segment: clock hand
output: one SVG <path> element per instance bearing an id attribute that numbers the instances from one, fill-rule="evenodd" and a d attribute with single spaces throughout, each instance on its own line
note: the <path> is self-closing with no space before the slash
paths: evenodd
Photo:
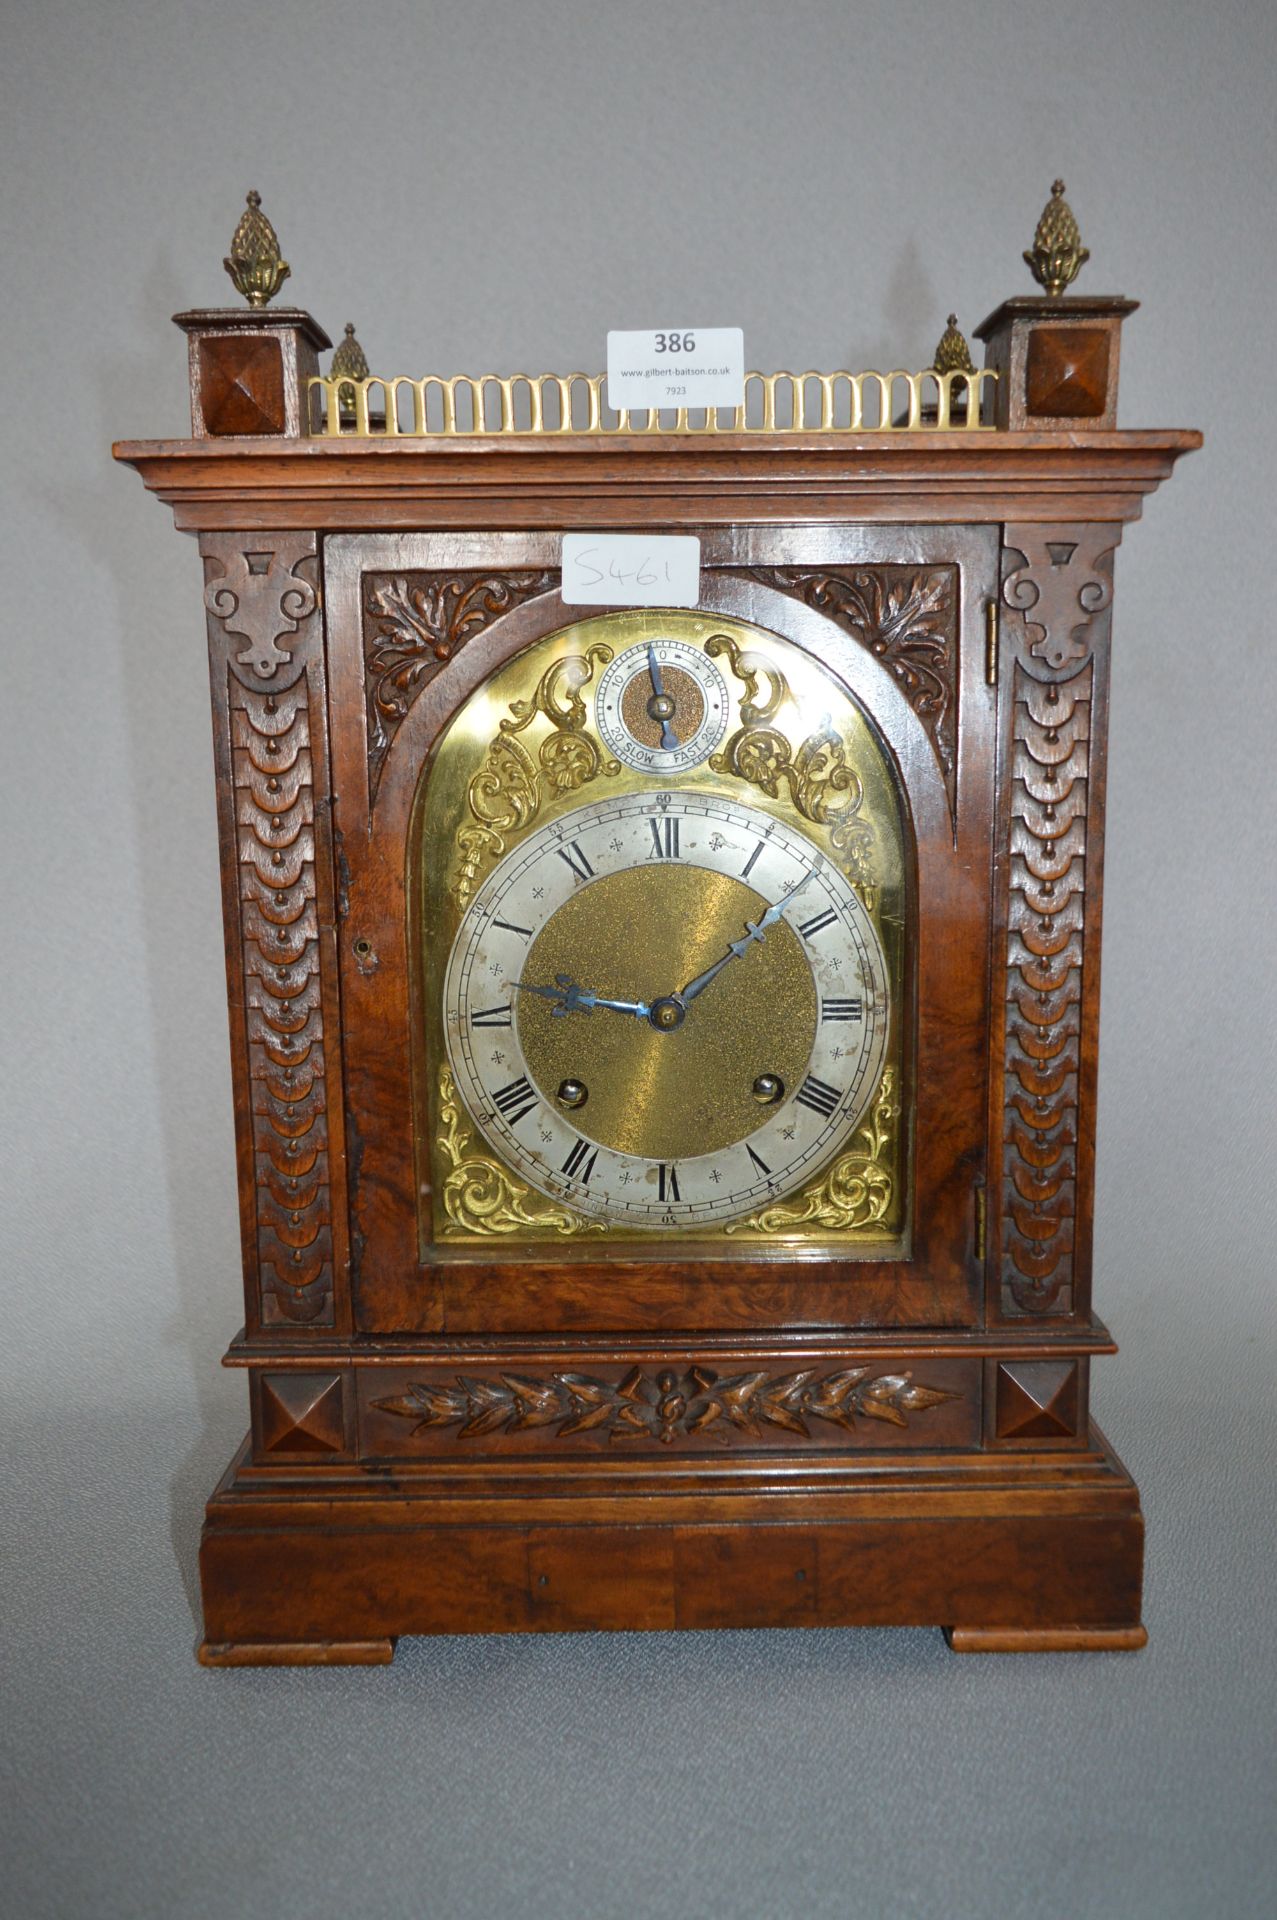
<path id="1" fill-rule="evenodd" d="M 669 723 L 674 711 L 674 701 L 665 693 L 662 675 L 654 644 L 648 644 L 648 667 L 653 690 L 653 697 L 648 704 L 649 715 L 661 723 L 661 747 L 665 750 L 677 750 L 681 743 Z"/>
<path id="2" fill-rule="evenodd" d="M 558 1018 L 574 1011 L 590 1013 L 596 1006 L 646 1019 L 651 1011 L 648 1004 L 641 1001 L 628 1001 L 603 997 L 579 986 L 568 974 L 558 974 L 555 987 L 536 985 L 519 981 L 512 983 L 518 988 L 554 1002 L 551 1013 Z"/>
<path id="3" fill-rule="evenodd" d="M 679 990 L 672 998 L 685 1006 L 702 992 L 732 959 L 742 956 L 755 941 L 762 942 L 767 929 L 779 921 L 791 900 L 806 886 L 819 870 L 817 865 L 767 910 L 757 923 L 746 922 L 746 935 L 740 940 L 729 943 L 727 952 L 703 972 Z"/>

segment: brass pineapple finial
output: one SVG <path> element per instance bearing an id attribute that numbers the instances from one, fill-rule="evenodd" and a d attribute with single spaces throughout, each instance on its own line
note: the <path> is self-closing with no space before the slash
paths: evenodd
<path id="1" fill-rule="evenodd" d="M 346 323 L 345 336 L 334 352 L 330 370 L 330 378 L 344 380 L 338 391 L 338 404 L 343 413 L 353 414 L 356 400 L 355 389 L 350 381 L 367 379 L 370 370 L 364 351 L 356 338 L 354 323 Z"/>
<path id="2" fill-rule="evenodd" d="M 253 308 L 265 306 L 274 296 L 290 273 L 290 267 L 281 257 L 278 239 L 271 222 L 260 210 L 260 194 L 255 190 L 249 190 L 246 207 L 237 225 L 224 266 L 235 286 Z"/>
<path id="3" fill-rule="evenodd" d="M 1081 267 L 1089 259 L 1089 250 L 1081 246 L 1077 222 L 1064 196 L 1065 181 L 1058 179 L 1053 183 L 1051 197 L 1044 208 L 1036 229 L 1033 249 L 1022 256 L 1049 297 L 1059 297 L 1076 277 Z"/>
<path id="4" fill-rule="evenodd" d="M 934 371 L 938 374 L 953 373 L 975 374 L 976 369 L 972 361 L 967 340 L 957 326 L 957 315 L 950 312 L 945 331 L 936 347 L 933 362 Z"/>

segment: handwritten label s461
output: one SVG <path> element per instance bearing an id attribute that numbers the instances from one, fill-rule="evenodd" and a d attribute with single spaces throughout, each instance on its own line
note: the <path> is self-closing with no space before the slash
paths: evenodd
<path id="1" fill-rule="evenodd" d="M 699 601 L 700 541 L 695 536 L 602 534 L 565 534 L 562 539 L 562 599 L 567 605 L 648 605 L 694 607 Z"/>

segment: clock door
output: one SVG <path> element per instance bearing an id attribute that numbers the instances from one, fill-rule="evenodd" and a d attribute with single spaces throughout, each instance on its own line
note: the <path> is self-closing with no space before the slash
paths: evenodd
<path id="1" fill-rule="evenodd" d="M 590 610 L 562 605 L 554 537 L 503 535 L 333 537 L 325 552 L 337 829 L 341 848 L 343 1016 L 352 1212 L 352 1293 L 361 1330 L 461 1333 L 963 1326 L 980 1319 L 987 1036 L 994 696 L 983 680 L 983 612 L 994 581 L 995 541 L 984 529 L 855 529 L 705 534 L 701 602 L 695 610 Z"/>

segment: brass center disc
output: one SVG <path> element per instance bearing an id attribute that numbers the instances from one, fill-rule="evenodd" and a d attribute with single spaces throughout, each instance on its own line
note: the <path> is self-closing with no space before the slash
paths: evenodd
<path id="1" fill-rule="evenodd" d="M 550 1105 L 564 1080 L 584 1081 L 589 1099 L 572 1116 L 583 1135 L 618 1152 L 670 1162 L 719 1149 L 756 1132 L 761 1119 L 752 1084 L 760 1074 L 779 1074 L 789 1092 L 801 1084 L 813 1048 L 817 1016 L 816 985 L 797 936 L 783 920 L 731 962 L 688 1007 L 682 1025 L 663 1033 L 644 1019 L 600 1008 L 555 1017 L 549 1002 L 530 995 L 517 996 L 518 1032 L 530 1075 Z M 521 977 L 549 985 L 562 973 L 600 996 L 651 1003 L 676 991 L 720 957 L 766 910 L 770 902 L 736 878 L 681 864 L 656 862 L 600 878 L 584 886 L 552 916 L 533 943 Z"/>
<path id="2" fill-rule="evenodd" d="M 696 681 L 682 668 L 665 663 L 662 670 L 662 683 L 667 697 L 673 701 L 673 713 L 669 716 L 672 729 L 681 742 L 690 739 L 701 726 L 705 711 L 704 697 Z M 655 749 L 661 745 L 661 724 L 648 710 L 653 691 L 648 671 L 644 669 L 629 680 L 621 696 L 621 717 L 628 731 L 639 744 Z"/>

